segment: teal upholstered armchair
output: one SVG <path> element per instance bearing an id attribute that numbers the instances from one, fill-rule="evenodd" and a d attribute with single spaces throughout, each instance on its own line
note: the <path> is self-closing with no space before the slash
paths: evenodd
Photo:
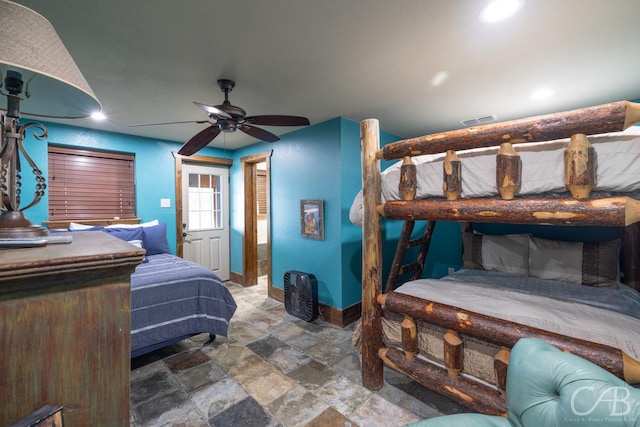
<path id="1" fill-rule="evenodd" d="M 592 363 L 575 355 L 563 352 L 551 345 L 538 339 L 528 338 L 519 340 L 512 350 L 507 375 L 506 395 L 509 418 L 476 414 L 459 414 L 440 417 L 413 423 L 411 427 L 473 426 L 536 427 L 561 426 L 640 427 L 640 389 L 636 389 L 617 377 Z"/>

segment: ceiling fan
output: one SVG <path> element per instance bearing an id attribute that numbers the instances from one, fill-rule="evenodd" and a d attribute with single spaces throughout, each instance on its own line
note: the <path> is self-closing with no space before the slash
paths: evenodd
<path id="1" fill-rule="evenodd" d="M 235 82 L 227 79 L 220 79 L 216 82 L 225 95 L 225 100 L 221 105 L 211 106 L 194 101 L 194 103 L 205 110 L 208 114 L 208 120 L 148 124 L 131 126 L 141 126 L 182 123 L 210 123 L 210 126 L 196 134 L 181 147 L 177 154 L 189 156 L 202 149 L 222 132 L 234 132 L 238 130 L 258 139 L 269 142 L 277 142 L 280 138 L 274 134 L 254 125 L 269 126 L 305 126 L 310 124 L 308 118 L 299 116 L 277 115 L 269 115 L 247 116 L 245 110 L 230 103 L 229 94 L 235 86 Z"/>

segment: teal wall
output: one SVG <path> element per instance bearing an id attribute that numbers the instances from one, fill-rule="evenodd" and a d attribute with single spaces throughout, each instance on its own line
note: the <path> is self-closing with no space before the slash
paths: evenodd
<path id="1" fill-rule="evenodd" d="M 29 130 L 25 138 L 25 148 L 47 178 L 48 177 L 47 154 L 47 143 L 71 146 L 131 153 L 136 156 L 135 169 L 137 214 L 144 222 L 156 219 L 167 224 L 168 239 L 171 250 L 175 255 L 176 237 L 175 191 L 174 160 L 172 153 L 180 149 L 181 143 L 151 139 L 116 133 L 100 131 L 51 123 L 43 123 L 48 131 L 48 137 L 43 141 L 37 140 Z M 48 219 L 48 197 L 46 193 L 44 199 L 37 205 L 25 211 L 27 218 L 38 225 Z M 32 198 L 27 195 L 33 194 L 33 190 L 29 189 L 30 181 L 27 167 L 23 164 L 23 180 L 26 188 L 23 194 L 22 206 L 26 206 Z M 200 153 L 222 157 L 224 151 L 208 147 Z M 171 199 L 171 208 L 160 208 L 160 198 Z"/>
<path id="2" fill-rule="evenodd" d="M 244 230 L 244 193 L 241 157 L 272 150 L 271 163 L 271 190 L 272 284 L 282 289 L 284 273 L 289 270 L 298 270 L 314 274 L 318 280 L 319 302 L 342 310 L 361 301 L 361 245 L 362 229 L 350 223 L 348 213 L 353 199 L 361 187 L 360 131 L 358 123 L 342 118 L 335 119 L 296 130 L 282 136 L 275 145 L 261 142 L 233 151 L 205 147 L 199 154 L 233 158 L 233 165 L 230 170 L 230 266 L 232 271 L 242 274 L 242 238 Z M 45 122 L 50 134 L 44 143 L 29 135 L 24 139 L 27 150 L 47 177 L 47 143 L 135 153 L 136 159 L 136 184 L 137 214 L 144 221 L 156 219 L 167 224 L 168 238 L 171 249 L 175 254 L 176 231 L 174 161 L 172 154 L 180 148 L 180 143 L 93 130 Z M 460 238 L 459 225 L 454 223 L 439 223 L 434 234 L 434 247 L 439 248 L 428 256 L 424 276 L 439 277 L 447 273 L 447 267 L 460 267 Z M 322 199 L 324 204 L 325 237 L 322 241 L 304 238 L 300 234 L 300 199 Z M 402 223 L 398 221 L 383 221 L 384 259 L 383 275 L 388 273 Z M 47 195 L 39 205 L 25 211 L 31 221 L 38 223 L 48 220 Z M 381 132 L 381 145 L 395 141 L 399 137 Z M 171 199 L 171 208 L 160 208 L 160 198 Z M 391 162 L 382 162 L 383 169 L 389 166 Z M 31 194 L 33 190 L 25 188 L 25 194 Z M 28 202 L 24 196 L 23 205 Z"/>
<path id="3" fill-rule="evenodd" d="M 298 270 L 314 274 L 318 280 L 319 302 L 342 309 L 358 304 L 361 299 L 362 242 L 362 229 L 349 221 L 349 210 L 354 198 L 362 186 L 359 123 L 343 118 L 337 118 L 286 134 L 275 144 L 260 143 L 234 151 L 234 165 L 231 171 L 232 193 L 231 270 L 238 273 L 242 273 L 242 241 L 244 213 L 241 161 L 242 157 L 273 150 L 271 162 L 272 284 L 282 289 L 284 273 L 289 270 Z M 437 249 L 428 255 L 424 276 L 440 277 L 446 274 L 449 267 L 459 268 L 461 264 L 460 226 L 456 223 L 438 223 L 433 238 L 433 244 Z M 319 241 L 300 237 L 300 199 L 320 199 L 324 200 L 325 240 Z M 401 221 L 383 221 L 383 276 L 388 274 L 402 225 Z M 381 145 L 396 141 L 399 137 L 381 131 Z M 394 162 L 381 162 L 382 170 Z M 425 230 L 418 225 L 416 232 Z"/>
<path id="4" fill-rule="evenodd" d="M 361 301 L 362 245 L 362 229 L 352 224 L 349 219 L 349 210 L 355 196 L 362 187 L 360 147 L 360 124 L 343 118 L 340 129 L 340 156 L 342 160 L 341 175 L 342 188 L 340 217 L 342 246 L 341 259 L 341 266 L 343 309 Z"/>
<path id="5" fill-rule="evenodd" d="M 243 199 L 242 174 L 240 158 L 252 154 L 273 150 L 271 158 L 271 235 L 272 257 L 272 284 L 282 289 L 284 273 L 289 270 L 297 270 L 314 274 L 318 282 L 319 302 L 338 308 L 343 308 L 341 269 L 341 192 L 340 124 L 344 120 L 337 118 L 316 125 L 300 129 L 282 136 L 280 141 L 274 144 L 259 143 L 234 151 L 234 164 L 231 171 L 232 197 L 231 270 L 242 273 L 242 242 L 244 206 Z M 322 199 L 324 206 L 324 240 L 302 238 L 300 227 L 300 199 Z"/>

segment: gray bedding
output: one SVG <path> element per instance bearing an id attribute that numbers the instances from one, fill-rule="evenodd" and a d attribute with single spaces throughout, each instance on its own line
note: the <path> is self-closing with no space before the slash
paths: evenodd
<path id="1" fill-rule="evenodd" d="M 201 266 L 170 254 L 147 255 L 148 262 L 139 265 L 131 277 L 131 344 L 132 356 L 144 354 L 146 349 L 151 350 L 170 342 L 198 333 L 207 333 L 226 336 L 230 320 L 236 309 L 236 304 L 230 292 L 215 273 Z"/>
<path id="2" fill-rule="evenodd" d="M 640 360 L 640 320 L 637 316 L 637 311 L 631 315 L 596 306 L 599 302 L 597 298 L 610 299 L 602 293 L 607 292 L 615 299 L 615 295 L 620 295 L 620 289 L 597 288 L 571 283 L 563 290 L 555 289 L 556 284 L 563 288 L 563 283 L 548 280 L 522 276 L 530 284 L 525 285 L 514 279 L 514 275 L 482 270 L 467 270 L 454 275 L 463 280 L 439 279 L 421 279 L 405 283 L 396 289 L 397 293 L 407 294 L 428 301 L 432 301 L 481 314 L 575 338 L 605 345 L 622 350 L 633 359 Z M 638 299 L 633 297 L 623 311 L 633 310 L 633 306 L 638 304 Z M 587 304 L 577 302 L 573 295 L 578 295 L 589 300 Z M 487 277 L 485 284 L 477 283 L 480 275 Z M 508 282 L 500 282 L 500 276 L 508 278 Z M 601 294 L 591 299 L 586 294 Z M 627 290 L 623 287 L 621 293 L 625 294 Z M 526 288 L 517 289 L 520 285 Z M 538 285 L 530 285 L 536 281 Z M 499 282 L 502 286 L 494 286 Z M 548 296 L 540 295 L 545 292 Z"/>
<path id="3" fill-rule="evenodd" d="M 579 285 L 572 283 L 537 278 L 529 276 L 518 276 L 494 271 L 465 269 L 461 269 L 441 279 L 459 282 L 470 283 L 478 286 L 497 287 L 514 290 L 523 293 L 538 295 L 565 301 L 577 302 L 613 311 L 640 319 L 640 293 L 623 284 L 619 284 L 617 289 L 613 289 Z"/>

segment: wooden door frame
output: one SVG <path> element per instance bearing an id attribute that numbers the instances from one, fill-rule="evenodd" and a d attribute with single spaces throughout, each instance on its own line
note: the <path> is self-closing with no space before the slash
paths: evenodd
<path id="1" fill-rule="evenodd" d="M 175 172 L 175 191 L 176 229 L 176 254 L 179 258 L 183 256 L 183 240 L 182 236 L 183 212 L 182 180 L 183 168 L 183 163 L 231 167 L 234 164 L 232 159 L 198 155 L 185 156 L 181 155 L 176 152 L 171 152 L 174 158 Z M 230 192 L 230 184 L 228 190 Z"/>
<path id="2" fill-rule="evenodd" d="M 244 222 L 243 245 L 243 285 L 250 285 L 257 284 L 258 273 L 257 244 L 257 213 L 255 207 L 257 204 L 256 184 L 257 180 L 257 163 L 266 163 L 266 173 L 267 183 L 266 187 L 267 221 L 267 251 L 266 249 L 268 282 L 267 281 L 268 292 L 268 296 L 272 296 L 273 292 L 272 279 L 271 244 L 270 203 L 270 184 L 271 168 L 270 161 L 273 151 L 272 150 L 247 156 L 241 158 L 242 170 L 244 182 Z M 251 205 L 255 208 L 250 210 Z"/>

